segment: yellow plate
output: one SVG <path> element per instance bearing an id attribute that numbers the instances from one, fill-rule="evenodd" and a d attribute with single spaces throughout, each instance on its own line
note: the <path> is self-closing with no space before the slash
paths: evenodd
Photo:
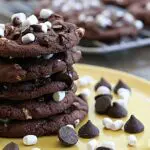
<path id="1" fill-rule="evenodd" d="M 149 82 L 145 80 L 122 72 L 104 68 L 91 66 L 87 65 L 75 65 L 76 69 L 80 76 L 89 75 L 93 77 L 94 79 L 98 80 L 102 77 L 106 78 L 110 83 L 115 84 L 118 80 L 119 79 L 123 79 L 132 89 L 132 95 L 129 104 L 129 113 L 128 117 L 125 118 L 124 121 L 128 120 L 129 116 L 133 114 L 144 123 L 145 127 L 145 131 L 142 133 L 136 135 L 138 140 L 137 146 L 136 148 L 132 148 L 127 146 L 127 138 L 128 134 L 127 134 L 123 131 L 109 131 L 104 130 L 102 124 L 102 120 L 104 116 L 96 115 L 94 111 L 94 98 L 95 94 L 94 91 L 92 92 L 92 96 L 88 99 L 89 105 L 89 112 L 88 116 L 77 129 L 89 119 L 100 129 L 100 136 L 96 138 L 99 142 L 99 143 L 103 141 L 114 141 L 116 145 L 116 149 L 119 150 L 146 150 L 150 149 L 150 121 L 149 117 L 150 111 L 150 82 Z M 40 149 L 43 150 L 66 150 L 64 149 L 73 150 L 86 150 L 86 143 L 90 140 L 86 139 L 81 139 L 80 137 L 78 144 L 70 148 L 62 147 L 59 142 L 57 136 L 50 136 L 48 137 L 44 137 L 38 138 L 38 142 L 39 143 L 34 146 L 24 146 L 22 143 L 22 139 L 7 139 L 1 138 L 0 141 L 0 149 L 1 149 L 8 143 L 12 141 L 17 143 L 20 147 L 20 150 L 30 150 L 34 147 L 42 148 Z M 92 90 L 93 90 L 93 87 L 88 87 Z"/>

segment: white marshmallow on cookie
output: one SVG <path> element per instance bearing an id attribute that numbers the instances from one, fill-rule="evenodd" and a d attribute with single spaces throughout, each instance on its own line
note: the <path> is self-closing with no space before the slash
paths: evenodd
<path id="1" fill-rule="evenodd" d="M 128 100 L 124 99 L 120 99 L 115 102 L 119 104 L 127 110 L 128 106 Z"/>
<path id="2" fill-rule="evenodd" d="M 34 135 L 26 135 L 28 136 L 24 136 L 23 139 L 23 144 L 28 146 L 33 145 L 35 145 L 37 142 L 37 137 Z"/>
<path id="3" fill-rule="evenodd" d="M 41 30 L 45 33 L 47 33 L 48 28 L 46 24 L 44 23 L 40 23 L 41 27 Z"/>
<path id="4" fill-rule="evenodd" d="M 135 20 L 137 21 L 134 21 L 134 26 L 137 27 L 135 28 L 139 30 L 143 29 L 144 25 L 145 24 L 141 21 L 139 20 Z"/>
<path id="5" fill-rule="evenodd" d="M 90 140 L 87 144 L 87 150 L 95 150 L 97 148 L 98 142 L 94 139 L 92 140 Z"/>
<path id="6" fill-rule="evenodd" d="M 40 18 L 46 19 L 50 17 L 53 13 L 53 11 L 49 9 L 42 9 L 40 12 Z"/>
<path id="7" fill-rule="evenodd" d="M 35 37 L 34 34 L 30 33 L 27 34 L 23 36 L 22 37 L 22 42 L 25 44 L 31 43 L 31 42 L 35 41 Z"/>
<path id="8" fill-rule="evenodd" d="M 99 94 L 103 95 L 107 94 L 111 94 L 111 90 L 107 87 L 105 86 L 101 86 L 97 88 L 96 92 Z"/>
<path id="9" fill-rule="evenodd" d="M 5 29 L 5 24 L 0 24 L 0 29 L 1 27 L 4 31 Z"/>
<path id="10" fill-rule="evenodd" d="M 62 101 L 65 97 L 66 96 L 66 92 L 64 91 L 57 91 L 59 92 L 55 92 L 52 97 L 53 97 L 54 101 L 58 102 Z"/>
<path id="11" fill-rule="evenodd" d="M 137 145 L 137 139 L 135 135 L 129 135 L 128 138 L 128 145 L 134 147 Z"/>
<path id="12" fill-rule="evenodd" d="M 22 24 L 23 27 L 26 27 L 31 25 L 38 24 L 38 20 L 36 16 L 34 15 L 32 15 L 28 17 Z"/>
<path id="13" fill-rule="evenodd" d="M 4 32 L 5 32 L 3 28 L 0 27 L 0 37 L 4 37 Z"/>
<path id="14" fill-rule="evenodd" d="M 44 22 L 46 23 L 43 23 L 47 25 L 47 29 L 51 29 L 52 25 L 52 23 L 48 21 Z"/>
<path id="15" fill-rule="evenodd" d="M 26 15 L 23 13 L 15 13 L 17 14 L 13 14 L 11 17 L 11 21 L 12 21 L 16 18 L 18 18 L 21 23 L 23 23 L 26 19 Z"/>

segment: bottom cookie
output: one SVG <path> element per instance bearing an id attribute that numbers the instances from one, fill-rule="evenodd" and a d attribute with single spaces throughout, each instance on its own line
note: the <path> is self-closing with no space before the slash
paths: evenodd
<path id="1" fill-rule="evenodd" d="M 81 121 L 84 119 L 88 112 L 88 106 L 86 101 L 78 97 L 77 96 L 75 101 L 69 109 L 65 110 L 62 114 L 56 115 L 52 117 L 44 119 L 39 120 L 21 121 L 12 121 L 10 120 L 4 123 L 0 123 L 0 137 L 15 138 L 23 137 L 23 136 L 31 134 L 29 135 L 43 136 L 56 134 L 60 128 L 61 127 L 68 124 L 76 125 L 76 121 Z"/>

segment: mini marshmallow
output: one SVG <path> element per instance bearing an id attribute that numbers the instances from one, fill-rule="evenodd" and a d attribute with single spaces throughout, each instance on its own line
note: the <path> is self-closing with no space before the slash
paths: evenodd
<path id="1" fill-rule="evenodd" d="M 23 13 L 15 13 L 17 14 L 13 14 L 11 17 L 11 21 L 13 21 L 13 19 L 17 17 L 20 21 L 22 24 L 26 19 L 26 15 Z"/>
<path id="2" fill-rule="evenodd" d="M 46 24 L 44 23 L 40 23 L 41 27 L 41 30 L 45 33 L 47 33 L 48 28 Z"/>
<path id="3" fill-rule="evenodd" d="M 83 94 L 87 97 L 89 97 L 91 94 L 91 90 L 87 88 L 84 88 L 81 92 L 81 94 Z"/>
<path id="4" fill-rule="evenodd" d="M 31 145 L 35 145 L 37 142 L 37 137 L 34 135 L 26 135 L 28 136 L 24 136 L 23 139 L 23 144 L 25 145 L 29 145 L 27 146 Z"/>
<path id="5" fill-rule="evenodd" d="M 39 148 L 33 148 L 30 150 L 42 150 Z"/>
<path id="6" fill-rule="evenodd" d="M 101 147 L 109 148 L 113 150 L 115 150 L 115 143 L 111 141 L 104 141 L 103 143 L 102 141 Z"/>
<path id="7" fill-rule="evenodd" d="M 103 28 L 105 28 L 112 25 L 112 23 L 111 19 L 107 18 L 109 17 L 104 17 L 106 16 L 99 14 L 101 15 L 97 15 L 96 19 L 96 23 L 102 27 Z"/>
<path id="8" fill-rule="evenodd" d="M 1 27 L 4 31 L 5 29 L 5 24 L 0 24 L 0 29 Z"/>
<path id="9" fill-rule="evenodd" d="M 76 128 L 79 124 L 80 122 L 80 119 L 76 119 L 78 120 L 74 120 L 76 121 L 74 123 Z"/>
<path id="10" fill-rule="evenodd" d="M 32 15 L 28 17 L 22 24 L 23 27 L 30 26 L 31 25 L 38 24 L 38 20 L 36 16 L 34 15 Z"/>
<path id="11" fill-rule="evenodd" d="M 134 23 L 135 27 L 139 30 L 143 29 L 144 25 L 142 21 L 138 20 L 137 19 Z"/>
<path id="12" fill-rule="evenodd" d="M 106 9 L 107 10 L 105 10 L 100 14 L 106 17 L 111 17 L 112 13 L 111 15 L 111 11 L 110 11 Z"/>
<path id="13" fill-rule="evenodd" d="M 119 104 L 127 110 L 128 104 L 128 100 L 122 99 L 120 99 L 115 102 Z"/>
<path id="14" fill-rule="evenodd" d="M 95 150 L 97 148 L 98 142 L 94 139 L 92 140 L 90 140 L 87 144 L 87 150 Z"/>
<path id="15" fill-rule="evenodd" d="M 4 37 L 4 29 L 2 28 L 0 28 L 0 37 Z"/>
<path id="16" fill-rule="evenodd" d="M 64 91 L 59 91 L 55 93 L 54 92 L 53 97 L 54 101 L 58 102 L 62 101 L 65 97 L 66 96 L 66 92 Z"/>
<path id="17" fill-rule="evenodd" d="M 80 14 L 78 18 L 80 22 L 81 20 L 83 23 L 86 19 L 86 15 L 84 14 Z"/>
<path id="18" fill-rule="evenodd" d="M 98 87 L 98 88 L 96 92 L 99 94 L 105 95 L 106 94 L 111 94 L 111 92 L 109 88 L 105 86 L 102 86 Z"/>
<path id="19" fill-rule="evenodd" d="M 46 24 L 48 29 L 51 29 L 52 25 L 52 23 L 48 21 L 47 21 L 43 24 Z"/>
<path id="20" fill-rule="evenodd" d="M 67 126 L 73 129 L 74 129 L 74 126 L 71 124 L 67 124 L 69 125 L 65 125 Z"/>
<path id="21" fill-rule="evenodd" d="M 40 18 L 42 18 L 46 19 L 50 17 L 53 13 L 53 11 L 49 9 L 42 9 L 40 12 Z"/>
<path id="22" fill-rule="evenodd" d="M 129 135 L 128 138 L 128 145 L 130 146 L 134 146 L 132 147 L 136 146 L 137 142 L 137 139 L 135 135 Z"/>
<path id="23" fill-rule="evenodd" d="M 123 17 L 125 13 L 122 11 L 118 10 L 117 12 L 116 10 L 116 16 L 120 18 L 121 17 Z"/>
<path id="24" fill-rule="evenodd" d="M 120 90 L 119 88 L 117 92 L 120 97 L 120 98 L 128 100 L 131 94 L 129 90 L 124 88 L 120 88 Z"/>
<path id="25" fill-rule="evenodd" d="M 94 79 L 90 76 L 84 76 L 80 78 L 79 77 L 78 84 L 79 82 L 79 86 L 86 86 L 92 83 L 93 83 Z"/>
<path id="26" fill-rule="evenodd" d="M 86 18 L 86 22 L 92 22 L 94 20 L 93 16 L 87 16 Z"/>
<path id="27" fill-rule="evenodd" d="M 102 122 L 105 128 L 107 129 L 111 129 L 111 127 L 113 123 L 113 121 L 109 118 L 104 118 Z"/>
<path id="28" fill-rule="evenodd" d="M 54 54 L 51 54 L 43 56 L 44 58 L 44 59 L 48 60 L 54 56 Z"/>
<path id="29" fill-rule="evenodd" d="M 132 24 L 134 21 L 135 20 L 132 14 L 128 13 L 125 13 L 124 18 L 125 22 L 126 20 L 127 22 Z"/>
<path id="30" fill-rule="evenodd" d="M 33 42 L 35 39 L 35 38 L 34 34 L 30 33 L 27 34 L 23 36 L 22 37 L 22 41 L 25 45 L 26 44 Z"/>
<path id="31" fill-rule="evenodd" d="M 116 120 L 116 121 L 112 123 L 111 128 L 111 130 L 116 131 L 122 129 L 123 125 L 124 127 L 124 122 L 121 120 Z"/>

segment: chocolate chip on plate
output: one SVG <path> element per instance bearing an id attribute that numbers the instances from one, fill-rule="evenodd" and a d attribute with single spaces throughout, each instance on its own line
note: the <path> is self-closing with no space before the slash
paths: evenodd
<path id="1" fill-rule="evenodd" d="M 16 143 L 12 142 L 8 144 L 2 149 L 5 150 L 19 150 L 19 147 Z"/>
<path id="2" fill-rule="evenodd" d="M 108 110 L 108 113 L 107 113 L 109 117 L 116 118 L 121 118 L 126 117 L 128 113 L 126 109 L 122 106 L 119 104 L 115 102 L 113 103 L 113 107 L 112 105 Z"/>
<path id="3" fill-rule="evenodd" d="M 112 150 L 112 149 L 104 147 L 100 147 L 96 148 L 96 150 Z"/>
<path id="4" fill-rule="evenodd" d="M 95 111 L 100 114 L 106 114 L 108 110 L 111 106 L 112 96 L 110 95 L 99 95 L 95 97 Z"/>
<path id="5" fill-rule="evenodd" d="M 137 119 L 134 115 L 131 115 L 130 119 L 127 121 L 124 127 L 125 132 L 130 133 L 139 133 L 144 131 L 144 126 L 142 122 Z"/>
<path id="6" fill-rule="evenodd" d="M 121 80 L 119 80 L 114 89 L 114 93 L 117 94 L 117 93 L 120 88 L 129 89 L 127 90 L 131 91 L 131 89 L 126 83 Z"/>
<path id="7" fill-rule="evenodd" d="M 101 79 L 95 86 L 95 91 L 97 91 L 97 89 L 101 86 L 105 86 L 109 88 L 111 91 L 112 88 L 110 83 L 103 78 L 101 78 Z"/>
<path id="8" fill-rule="evenodd" d="M 75 130 L 72 128 L 68 126 L 64 126 L 60 128 L 58 133 L 58 137 L 62 144 L 66 146 L 70 146 L 75 145 L 78 141 L 78 136 Z"/>
<path id="9" fill-rule="evenodd" d="M 93 138 L 99 135 L 99 130 L 89 119 L 88 122 L 81 127 L 78 132 L 78 135 L 83 138 Z"/>

